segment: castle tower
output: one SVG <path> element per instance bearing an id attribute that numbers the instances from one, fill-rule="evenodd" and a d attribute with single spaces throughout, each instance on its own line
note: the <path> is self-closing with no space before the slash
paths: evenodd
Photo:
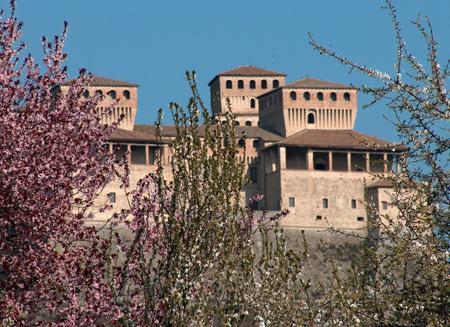
<path id="1" fill-rule="evenodd" d="M 242 66 L 216 75 L 209 83 L 211 94 L 211 105 L 213 114 L 220 120 L 224 113 L 229 111 L 228 101 L 238 124 L 242 126 L 258 126 L 259 118 L 259 104 L 256 97 L 272 90 L 277 89 L 285 84 L 285 74 L 263 69 L 253 66 Z"/>
<path id="2" fill-rule="evenodd" d="M 138 85 L 131 83 L 105 78 L 97 76 L 93 76 L 93 80 L 84 96 L 87 97 L 92 96 L 96 94 L 100 94 L 104 96 L 103 100 L 99 102 L 96 110 L 98 115 L 101 119 L 102 123 L 107 124 L 111 124 L 119 120 L 119 119 L 123 114 L 124 117 L 120 123 L 119 128 L 131 131 L 133 130 L 138 106 L 137 99 Z M 61 92 L 67 92 L 72 81 L 67 81 L 61 85 Z M 114 104 L 112 111 L 108 115 L 107 108 L 111 107 Z"/>
<path id="3" fill-rule="evenodd" d="M 307 78 L 300 80 L 263 94 L 258 97 L 259 103 L 260 126 L 265 129 L 278 134 L 284 137 L 288 137 L 304 129 L 350 130 L 354 128 L 357 111 L 357 92 L 356 88 L 346 85 L 323 81 L 311 78 Z"/>

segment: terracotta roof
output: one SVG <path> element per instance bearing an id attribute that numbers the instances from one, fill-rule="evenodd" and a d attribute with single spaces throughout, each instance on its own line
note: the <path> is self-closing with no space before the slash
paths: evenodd
<path id="1" fill-rule="evenodd" d="M 293 82 L 282 87 L 285 88 L 301 88 L 322 89 L 356 89 L 355 87 L 347 85 L 330 82 L 312 78 L 304 78 L 304 79 Z"/>
<path id="2" fill-rule="evenodd" d="M 286 76 L 286 74 L 265 69 L 254 66 L 240 66 L 218 74 L 209 82 L 208 86 L 209 85 L 219 76 L 257 76 L 261 77 L 266 76 Z"/>
<path id="3" fill-rule="evenodd" d="M 258 127 L 246 126 L 236 126 L 236 132 L 239 136 L 244 133 L 249 138 L 259 138 L 265 141 L 270 141 L 274 142 L 283 139 L 279 136 Z M 150 135 L 156 135 L 156 127 L 153 125 L 135 125 L 133 129 L 137 132 Z M 173 125 L 162 125 L 162 137 L 167 137 L 169 138 L 176 137 L 176 127 Z M 204 126 L 199 126 L 199 132 L 200 136 L 204 136 Z"/>
<path id="4" fill-rule="evenodd" d="M 90 85 L 91 86 L 106 87 L 110 86 L 125 87 L 136 87 L 140 86 L 138 84 L 130 83 L 122 81 L 111 79 L 93 75 L 92 77 L 92 81 Z M 69 86 L 75 80 L 71 80 L 67 81 L 62 84 L 64 86 Z"/>
<path id="5" fill-rule="evenodd" d="M 367 184 L 367 188 L 391 188 L 394 186 L 393 182 L 389 179 L 381 179 L 379 180 L 374 182 L 368 185 Z"/>
<path id="6" fill-rule="evenodd" d="M 305 129 L 279 142 L 279 144 L 287 146 L 297 146 L 319 148 L 339 148 L 367 150 L 389 149 L 393 151 L 395 150 L 402 151 L 406 150 L 406 146 L 398 145 L 370 136 L 351 130 L 331 130 L 309 129 Z"/>
<path id="7" fill-rule="evenodd" d="M 120 142 L 120 141 L 125 142 L 148 143 L 148 142 L 155 143 L 161 143 L 161 141 L 157 139 L 156 135 L 149 134 L 147 133 L 143 133 L 136 131 L 132 131 L 121 129 L 120 128 L 115 130 L 109 140 L 109 141 L 113 141 Z"/>

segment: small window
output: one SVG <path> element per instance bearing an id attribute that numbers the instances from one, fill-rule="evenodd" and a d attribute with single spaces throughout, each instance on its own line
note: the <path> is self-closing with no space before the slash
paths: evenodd
<path id="1" fill-rule="evenodd" d="M 308 124 L 314 124 L 315 122 L 315 117 L 313 113 L 309 113 L 307 117 L 307 120 Z"/>
<path id="2" fill-rule="evenodd" d="M 231 80 L 227 80 L 226 83 L 226 88 L 228 89 L 232 89 L 232 81 Z"/>
<path id="3" fill-rule="evenodd" d="M 325 198 L 323 200 L 323 208 L 327 209 L 328 207 L 328 200 L 329 199 Z"/>
<path id="4" fill-rule="evenodd" d="M 359 222 L 363 222 L 364 221 L 364 217 L 360 216 L 358 217 L 357 218 L 358 223 Z"/>
<path id="5" fill-rule="evenodd" d="M 116 193 L 114 192 L 110 192 L 112 193 L 108 193 L 107 196 L 109 202 L 112 203 L 116 203 Z"/>
<path id="6" fill-rule="evenodd" d="M 253 140 L 253 148 L 256 148 L 254 149 L 258 148 L 259 144 L 259 140 Z"/>
<path id="7" fill-rule="evenodd" d="M 382 201 L 382 208 L 383 210 L 387 210 L 388 208 L 388 203 L 386 201 Z"/>
<path id="8" fill-rule="evenodd" d="M 129 90 L 125 90 L 124 92 L 123 90 L 123 95 L 125 99 L 129 100 L 131 96 L 130 97 L 130 92 Z"/>
<path id="9" fill-rule="evenodd" d="M 345 94 L 344 92 L 344 100 L 346 101 L 350 101 L 351 97 L 350 99 L 350 93 L 346 92 Z"/>
<path id="10" fill-rule="evenodd" d="M 97 95 L 98 95 L 102 96 L 103 94 L 104 93 L 100 90 L 96 90 L 95 93 Z"/>
<path id="11" fill-rule="evenodd" d="M 245 124 L 245 126 L 252 126 L 252 125 L 251 121 L 246 121 Z"/>
<path id="12" fill-rule="evenodd" d="M 267 80 L 262 80 L 261 83 L 261 88 L 263 89 L 267 89 Z"/>
<path id="13" fill-rule="evenodd" d="M 318 92 L 317 94 L 317 98 L 319 101 L 323 101 L 323 99 L 324 97 L 322 92 Z"/>
<path id="14" fill-rule="evenodd" d="M 332 101 L 337 101 L 337 94 L 334 92 L 333 91 L 330 95 Z"/>
<path id="15" fill-rule="evenodd" d="M 289 197 L 289 207 L 295 207 L 295 197 Z"/>
<path id="16" fill-rule="evenodd" d="M 240 125 L 239 121 L 236 121 L 234 122 L 235 126 L 240 126 Z"/>
<path id="17" fill-rule="evenodd" d="M 291 91 L 290 94 L 290 99 L 292 100 L 296 100 L 297 98 L 296 92 L 295 91 Z"/>
<path id="18" fill-rule="evenodd" d="M 88 98 L 90 95 L 89 91 L 87 90 L 86 89 L 83 93 L 83 97 L 86 98 Z"/>
<path id="19" fill-rule="evenodd" d="M 112 99 L 116 99 L 117 95 L 116 96 L 116 91 L 112 90 L 107 93 L 110 98 Z"/>
<path id="20" fill-rule="evenodd" d="M 251 108 L 255 108 L 256 107 L 256 103 L 255 99 L 251 99 L 250 102 L 250 106 Z"/>
<path id="21" fill-rule="evenodd" d="M 249 87 L 250 85 L 250 89 L 255 89 L 256 88 L 256 84 L 255 80 L 250 80 Z"/>
<path id="22" fill-rule="evenodd" d="M 279 81 L 275 79 L 275 81 L 274 79 L 272 83 L 273 87 L 274 88 L 278 88 L 279 86 Z"/>
<path id="23" fill-rule="evenodd" d="M 238 83 L 238 89 L 243 89 L 244 87 L 244 81 L 243 80 L 239 80 Z"/>
<path id="24" fill-rule="evenodd" d="M 303 94 L 303 98 L 307 101 L 311 100 L 310 99 L 310 93 L 308 92 L 304 92 Z"/>
<path id="25" fill-rule="evenodd" d="M 238 143 L 239 147 L 244 147 L 245 145 L 245 140 L 241 138 L 242 139 L 239 139 Z"/>
<path id="26" fill-rule="evenodd" d="M 317 215 L 316 218 L 316 220 L 322 220 L 322 216 L 321 215 Z"/>
<path id="27" fill-rule="evenodd" d="M 356 199 L 352 199 L 351 202 L 351 207 L 352 209 L 356 209 L 357 205 L 357 203 Z"/>
<path id="28" fill-rule="evenodd" d="M 249 168 L 249 171 L 250 179 L 252 183 L 256 183 L 257 181 L 257 167 L 252 166 L 252 167 Z"/>

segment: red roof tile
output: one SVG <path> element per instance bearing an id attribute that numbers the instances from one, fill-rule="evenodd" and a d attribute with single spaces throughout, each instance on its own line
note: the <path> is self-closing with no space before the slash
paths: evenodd
<path id="1" fill-rule="evenodd" d="M 102 77 L 93 75 L 92 77 L 92 81 L 90 85 L 90 86 L 107 87 L 111 86 L 122 87 L 138 87 L 138 84 L 131 83 L 112 79 Z M 75 80 L 70 80 L 65 82 L 61 85 L 65 86 L 69 86 Z"/>
<path id="2" fill-rule="evenodd" d="M 209 82 L 208 86 L 209 85 L 219 76 L 257 76 L 261 77 L 268 76 L 286 76 L 286 74 L 265 69 L 254 66 L 240 66 L 218 74 Z"/>
<path id="3" fill-rule="evenodd" d="M 118 128 L 118 129 L 114 130 L 113 134 L 112 135 L 109 139 L 109 141 L 124 142 L 133 143 L 131 142 L 144 143 L 160 143 L 161 141 L 154 135 L 146 133 L 144 133 L 136 131 L 131 131 Z"/>
<path id="4" fill-rule="evenodd" d="M 322 89 L 356 89 L 355 87 L 347 85 L 330 82 L 312 78 L 304 78 L 304 79 L 293 82 L 282 87 L 285 88 L 301 88 Z"/>
<path id="5" fill-rule="evenodd" d="M 291 146 L 297 146 L 317 148 L 340 148 L 366 150 L 380 150 L 385 149 L 403 151 L 407 149 L 404 146 L 395 144 L 370 136 L 351 130 L 331 130 L 309 129 L 305 129 L 279 142 L 280 145 Z"/>
<path id="6" fill-rule="evenodd" d="M 258 127 L 248 126 L 236 126 L 236 133 L 239 135 L 245 134 L 247 138 L 259 138 L 265 141 L 280 141 L 281 137 Z M 153 125 L 135 125 L 133 129 L 137 132 L 150 135 L 156 135 L 156 127 Z M 177 136 L 176 127 L 173 125 L 161 125 L 162 133 L 162 137 L 172 138 Z M 206 128 L 202 125 L 198 127 L 200 136 L 204 136 L 204 128 Z"/>

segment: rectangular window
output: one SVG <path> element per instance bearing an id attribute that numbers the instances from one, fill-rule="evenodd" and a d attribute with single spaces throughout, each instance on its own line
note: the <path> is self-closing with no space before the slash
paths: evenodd
<path id="1" fill-rule="evenodd" d="M 328 200 L 329 199 L 325 198 L 323 200 L 323 208 L 326 208 L 324 209 L 328 208 Z"/>
<path id="2" fill-rule="evenodd" d="M 388 208 L 388 203 L 386 201 L 382 201 L 382 208 L 383 210 L 387 210 Z"/>
<path id="3" fill-rule="evenodd" d="M 352 199 L 351 202 L 351 207 L 352 209 L 356 209 L 357 205 L 357 203 L 355 199 Z"/>
<path id="4" fill-rule="evenodd" d="M 112 193 L 108 193 L 107 196 L 109 202 L 111 203 L 115 203 L 116 201 L 116 193 L 114 192 L 110 192 Z"/>
<path id="5" fill-rule="evenodd" d="M 364 217 L 359 216 L 358 218 L 357 216 L 357 221 L 361 222 L 364 221 Z"/>
<path id="6" fill-rule="evenodd" d="M 321 215 L 317 215 L 319 216 L 316 216 L 316 220 L 322 220 L 322 216 Z"/>
<path id="7" fill-rule="evenodd" d="M 295 207 L 295 197 L 289 197 L 289 207 Z"/>

